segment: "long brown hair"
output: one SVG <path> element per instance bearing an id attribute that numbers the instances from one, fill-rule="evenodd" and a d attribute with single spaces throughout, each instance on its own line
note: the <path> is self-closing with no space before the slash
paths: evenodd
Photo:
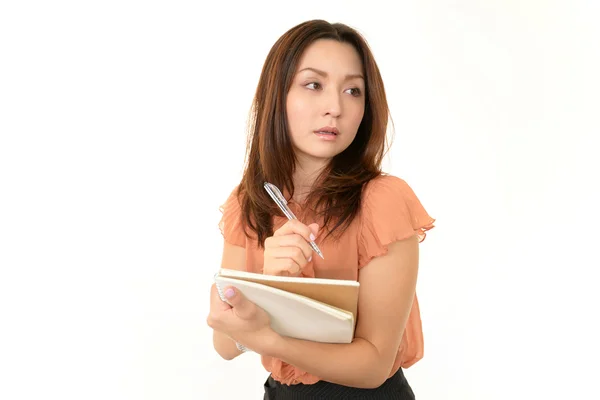
<path id="1" fill-rule="evenodd" d="M 333 158 L 328 166 L 315 181 L 320 183 L 314 186 L 306 199 L 306 204 L 323 218 L 323 224 L 327 231 L 326 237 L 343 233 L 360 210 L 362 191 L 365 184 L 381 174 L 381 163 L 388 147 L 386 134 L 389 112 L 383 81 L 372 53 L 364 38 L 355 29 L 340 23 L 332 24 L 323 20 L 311 20 L 295 26 L 280 37 L 270 51 L 263 66 L 250 113 L 247 149 L 244 174 L 237 193 L 241 208 L 246 235 L 250 236 L 246 227 L 254 233 L 260 247 L 264 247 L 264 240 L 273 234 L 273 216 L 282 214 L 264 189 L 264 181 L 272 183 L 291 196 L 295 192 L 292 178 L 296 163 L 296 158 L 289 134 L 286 109 L 286 98 L 294 77 L 297 65 L 305 49 L 313 42 L 320 39 L 330 39 L 350 44 L 356 49 L 362 61 L 365 84 L 365 106 L 364 115 L 354 140 L 347 149 Z"/>

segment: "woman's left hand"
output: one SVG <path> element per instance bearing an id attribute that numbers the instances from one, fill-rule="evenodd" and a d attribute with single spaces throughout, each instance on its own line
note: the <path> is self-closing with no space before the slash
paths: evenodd
<path id="1" fill-rule="evenodd" d="M 261 355 L 267 355 L 270 351 L 272 345 L 277 335 L 270 327 L 270 320 L 267 313 L 243 296 L 243 294 L 236 289 L 230 286 L 224 288 L 224 294 L 230 304 L 221 300 L 215 284 L 213 284 L 211 288 L 210 310 L 207 320 L 208 325 L 215 330 L 225 334 L 235 341 L 243 345 L 247 348 Z"/>

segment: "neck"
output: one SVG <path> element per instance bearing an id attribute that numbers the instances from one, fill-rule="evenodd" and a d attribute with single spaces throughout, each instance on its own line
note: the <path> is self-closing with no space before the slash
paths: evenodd
<path id="1" fill-rule="evenodd" d="M 301 203 L 305 200 L 319 175 L 327 166 L 330 160 L 329 159 L 309 160 L 306 159 L 302 160 L 299 156 L 293 176 L 294 190 L 294 194 L 293 198 L 295 202 Z"/>

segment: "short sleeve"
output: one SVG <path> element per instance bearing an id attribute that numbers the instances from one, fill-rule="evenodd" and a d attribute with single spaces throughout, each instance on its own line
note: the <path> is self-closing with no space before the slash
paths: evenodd
<path id="1" fill-rule="evenodd" d="M 369 182 L 364 192 L 361 210 L 361 223 L 358 241 L 359 255 L 359 268 L 363 267 L 376 257 L 387 254 L 387 246 L 393 242 L 411 237 L 416 234 L 420 243 L 425 239 L 426 231 L 433 228 L 435 219 L 429 216 L 410 186 L 403 180 L 394 176 L 381 176 Z"/>
<path id="2" fill-rule="evenodd" d="M 220 208 L 222 215 L 221 219 L 219 223 L 219 228 L 223 236 L 225 241 L 231 244 L 243 247 L 246 247 L 246 237 L 243 229 L 241 207 L 237 196 L 238 190 L 237 186 L 231 193 L 225 203 Z"/>

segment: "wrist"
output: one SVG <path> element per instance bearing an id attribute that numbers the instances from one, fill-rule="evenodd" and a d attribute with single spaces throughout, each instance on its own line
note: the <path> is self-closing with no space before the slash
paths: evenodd
<path id="1" fill-rule="evenodd" d="M 236 357 L 241 354 L 240 350 L 236 348 L 236 342 L 232 338 L 225 334 L 221 332 L 215 330 L 213 333 L 213 344 L 215 349 L 220 356 L 226 360 L 230 360 Z"/>
<path id="2" fill-rule="evenodd" d="M 286 337 L 279 334 L 270 328 L 264 342 L 265 344 L 264 355 L 275 358 L 280 358 L 286 345 Z"/>

